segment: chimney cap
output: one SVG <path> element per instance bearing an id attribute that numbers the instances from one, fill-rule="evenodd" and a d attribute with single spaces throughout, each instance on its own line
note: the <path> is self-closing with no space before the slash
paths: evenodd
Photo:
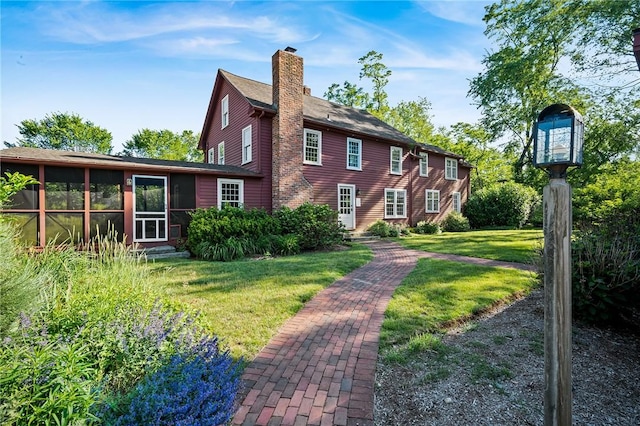
<path id="1" fill-rule="evenodd" d="M 285 49 L 286 52 L 294 53 L 298 50 L 292 47 L 288 46 L 287 46 Z"/>

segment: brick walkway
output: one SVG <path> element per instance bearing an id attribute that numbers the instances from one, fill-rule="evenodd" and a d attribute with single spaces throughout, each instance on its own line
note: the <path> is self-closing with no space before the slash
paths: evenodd
<path id="1" fill-rule="evenodd" d="M 529 266 L 458 256 L 436 254 L 404 249 L 396 243 L 377 241 L 369 244 L 375 255 L 371 262 L 347 275 L 319 293 L 282 327 L 280 331 L 248 366 L 242 377 L 245 388 L 244 399 L 233 420 L 234 425 L 373 425 L 375 371 L 377 358 L 379 333 L 386 307 L 395 289 L 414 268 L 419 257 L 429 257 L 448 260 L 462 261 L 490 266 L 516 267 L 529 270 Z"/>

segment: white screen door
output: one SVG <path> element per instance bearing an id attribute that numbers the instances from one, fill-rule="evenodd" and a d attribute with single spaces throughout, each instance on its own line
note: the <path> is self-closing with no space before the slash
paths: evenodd
<path id="1" fill-rule="evenodd" d="M 133 175 L 133 182 L 134 206 L 134 241 L 141 242 L 167 241 L 167 226 L 168 222 L 167 217 L 167 178 L 162 176 L 149 176 Z"/>
<path id="2" fill-rule="evenodd" d="M 356 220 L 355 215 L 355 185 L 339 184 L 338 187 L 338 220 L 344 225 L 347 230 L 351 230 L 355 229 Z"/>

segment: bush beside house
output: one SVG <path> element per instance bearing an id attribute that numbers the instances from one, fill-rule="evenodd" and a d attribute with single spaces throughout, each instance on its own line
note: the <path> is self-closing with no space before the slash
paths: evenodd
<path id="1" fill-rule="evenodd" d="M 345 231 L 338 220 L 336 212 L 326 205 L 316 205 L 305 203 L 295 209 L 284 207 L 270 215 L 261 209 L 246 210 L 234 207 L 199 209 L 194 212 L 188 230 L 188 245 L 194 256 L 208 260 L 227 261 L 253 255 L 292 255 L 304 250 L 313 250 L 324 249 L 343 243 Z"/>
<path id="2" fill-rule="evenodd" d="M 503 226 L 520 228 L 528 222 L 541 201 L 541 197 L 530 187 L 513 182 L 506 182 L 481 189 L 470 196 L 464 208 L 464 212 L 469 221 L 472 228 L 495 227 Z"/>

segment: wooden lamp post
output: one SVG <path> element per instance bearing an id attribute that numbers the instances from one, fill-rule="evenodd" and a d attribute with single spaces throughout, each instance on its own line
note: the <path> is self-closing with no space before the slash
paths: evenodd
<path id="1" fill-rule="evenodd" d="M 545 169 L 550 177 L 550 182 L 543 190 L 544 264 L 544 291 L 545 297 L 544 324 L 545 373 L 544 422 L 545 426 L 570 426 L 572 422 L 571 408 L 572 402 L 571 379 L 571 322 L 572 318 L 571 297 L 571 241 L 572 221 L 571 188 L 566 181 L 566 172 L 568 167 L 580 167 L 582 162 L 584 126 L 582 116 L 570 106 L 562 104 L 554 104 L 544 109 L 539 115 L 538 120 L 534 127 L 534 166 Z"/>

